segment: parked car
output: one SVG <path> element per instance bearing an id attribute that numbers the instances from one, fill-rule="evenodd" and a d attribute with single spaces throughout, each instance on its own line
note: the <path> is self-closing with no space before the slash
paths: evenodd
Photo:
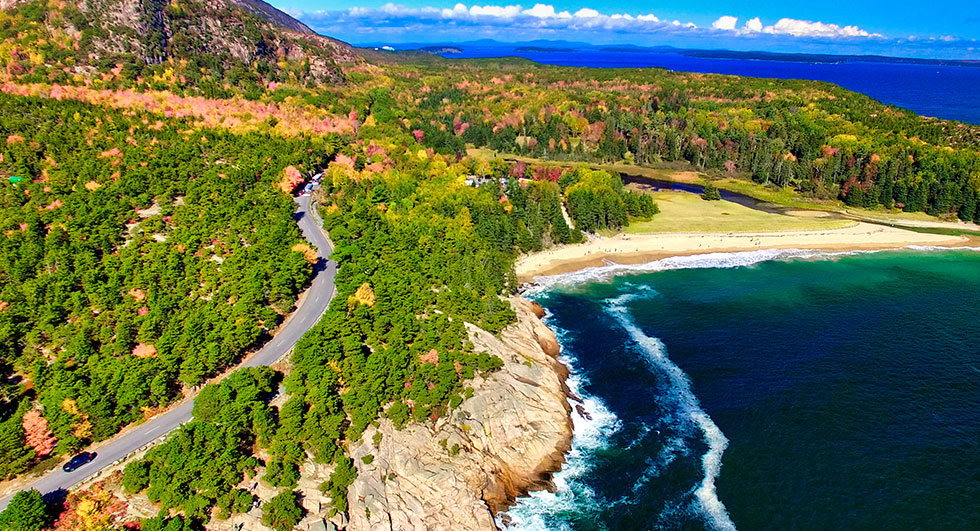
<path id="1" fill-rule="evenodd" d="M 90 462 L 97 457 L 97 453 L 93 452 L 83 452 L 71 458 L 67 463 L 63 464 L 63 471 L 69 473 Z"/>

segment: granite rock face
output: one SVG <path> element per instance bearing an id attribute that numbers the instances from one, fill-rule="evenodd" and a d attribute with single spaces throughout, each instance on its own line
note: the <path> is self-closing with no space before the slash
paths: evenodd
<path id="1" fill-rule="evenodd" d="M 559 345 L 552 331 L 539 319 L 544 310 L 517 296 L 510 300 L 519 320 L 496 336 L 469 324 L 467 328 L 475 349 L 500 357 L 505 362 L 501 370 L 469 381 L 473 395 L 436 423 L 411 424 L 397 431 L 387 419 L 381 419 L 379 428 L 369 428 L 350 452 L 359 473 L 348 494 L 349 512 L 329 516 L 333 501 L 318 488 L 332 474 L 334 466 L 318 464 L 308 459 L 301 467 L 301 478 L 295 490 L 301 494 L 305 515 L 297 527 L 298 531 L 345 530 L 446 531 L 495 530 L 494 515 L 527 491 L 548 488 L 552 474 L 561 467 L 572 438 L 569 397 L 565 382 L 568 371 L 557 359 Z M 272 531 L 262 523 L 262 508 L 257 505 L 245 513 L 236 514 L 225 520 L 214 518 L 205 526 L 210 531 Z M 143 495 L 127 496 L 121 490 L 121 474 L 118 470 L 109 484 L 120 497 L 129 500 L 125 522 L 152 516 L 158 511 Z M 258 480 L 265 472 L 260 469 L 256 478 L 244 479 L 239 487 L 248 490 L 264 503 L 281 491 Z"/>
<path id="2" fill-rule="evenodd" d="M 472 380 L 473 395 L 446 416 L 433 423 L 410 425 L 399 432 L 386 420 L 365 432 L 360 445 L 350 450 L 358 469 L 358 478 L 349 490 L 349 530 L 495 530 L 494 514 L 511 503 L 524 492 L 550 487 L 551 474 L 559 469 L 571 442 L 572 426 L 566 385 L 567 369 L 557 360 L 558 344 L 552 332 L 541 321 L 531 303 L 516 296 L 510 301 L 519 319 L 497 337 L 469 324 L 469 334 L 477 350 L 499 356 L 505 363 L 498 372 Z M 377 432 L 382 434 L 376 447 Z"/>

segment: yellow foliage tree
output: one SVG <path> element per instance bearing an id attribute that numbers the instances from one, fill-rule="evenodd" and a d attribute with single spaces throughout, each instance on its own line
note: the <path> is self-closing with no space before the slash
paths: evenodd
<path id="1" fill-rule="evenodd" d="M 88 439 L 91 435 L 91 425 L 87 415 L 80 411 L 75 400 L 71 398 L 66 398 L 62 403 L 62 409 L 66 412 L 78 418 L 79 422 L 75 426 L 73 430 L 73 435 L 79 439 Z"/>
<path id="2" fill-rule="evenodd" d="M 368 283 L 364 283 L 356 290 L 354 295 L 349 296 L 348 301 L 348 308 L 353 309 L 356 305 L 361 304 L 371 307 L 375 304 L 376 297 L 374 291 Z"/>
<path id="3" fill-rule="evenodd" d="M 103 488 L 100 484 L 96 484 L 90 489 L 70 494 L 66 502 L 66 509 L 60 516 L 54 527 L 59 531 L 101 531 L 114 528 L 117 520 L 125 511 L 125 504 L 111 493 Z"/>
<path id="4" fill-rule="evenodd" d="M 314 265 L 317 262 L 318 258 L 316 251 L 306 243 L 296 243 L 291 249 L 292 251 L 301 253 L 306 261 Z"/>

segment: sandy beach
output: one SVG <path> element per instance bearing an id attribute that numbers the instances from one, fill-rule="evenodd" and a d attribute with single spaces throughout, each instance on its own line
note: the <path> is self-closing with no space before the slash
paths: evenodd
<path id="1" fill-rule="evenodd" d="M 596 237 L 585 243 L 559 247 L 521 257 L 516 264 L 516 273 L 521 282 L 531 281 L 535 277 L 562 274 L 612 263 L 625 264 L 643 263 L 669 257 L 719 252 L 731 252 L 770 249 L 868 250 L 895 249 L 912 245 L 961 246 L 976 244 L 977 240 L 969 237 L 921 233 L 868 223 L 858 223 L 853 226 L 836 229 L 766 232 L 693 233 L 622 234 L 612 237 Z"/>

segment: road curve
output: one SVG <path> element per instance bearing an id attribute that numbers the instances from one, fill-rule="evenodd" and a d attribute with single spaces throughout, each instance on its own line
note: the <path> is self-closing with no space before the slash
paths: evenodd
<path id="1" fill-rule="evenodd" d="M 329 259 L 332 249 L 322 229 L 322 223 L 317 215 L 311 208 L 311 196 L 296 197 L 297 210 L 294 216 L 304 237 L 317 248 L 319 259 L 312 282 L 301 303 L 276 336 L 242 363 L 238 367 L 255 367 L 273 364 L 287 354 L 307 330 L 317 322 L 326 309 L 333 295 L 336 272 L 336 264 Z M 188 399 L 172 409 L 105 442 L 93 449 L 98 453 L 96 459 L 71 473 L 65 473 L 60 466 L 24 486 L 24 490 L 34 488 L 44 494 L 65 490 L 93 476 L 105 468 L 155 440 L 175 430 L 192 418 L 193 400 Z M 12 496 L 0 498 L 0 512 L 6 508 Z"/>

